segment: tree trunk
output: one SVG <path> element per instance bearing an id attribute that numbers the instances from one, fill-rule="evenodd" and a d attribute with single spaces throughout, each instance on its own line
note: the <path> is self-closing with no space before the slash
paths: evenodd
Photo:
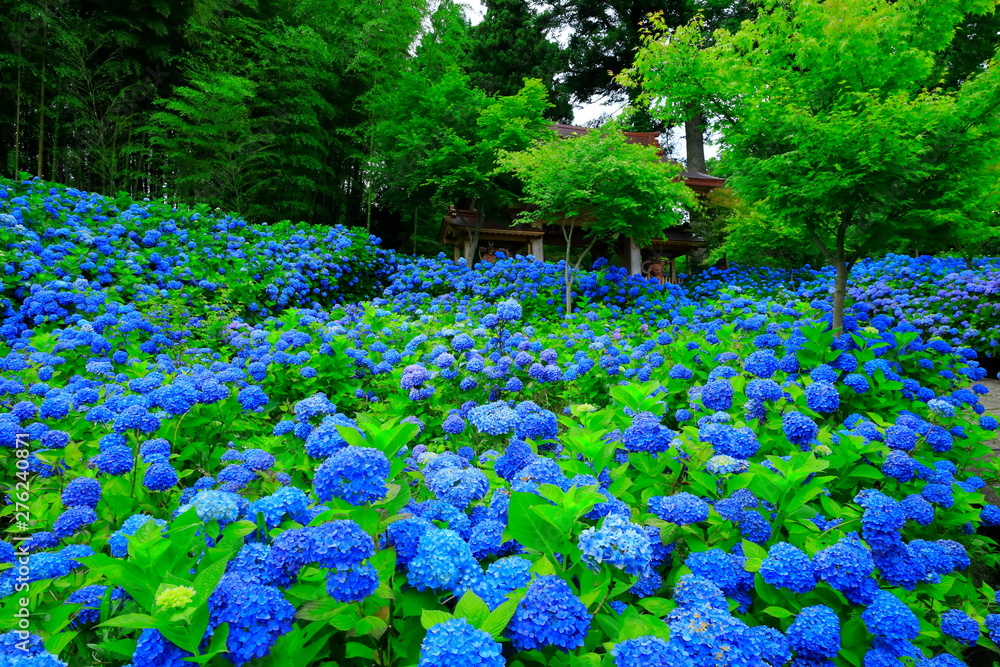
<path id="1" fill-rule="evenodd" d="M 686 165 L 688 171 L 692 171 L 705 173 L 706 169 L 704 143 L 704 127 L 702 121 L 702 115 L 699 113 L 694 115 L 689 119 L 685 121 L 685 139 L 687 159 Z"/>
<path id="2" fill-rule="evenodd" d="M 842 333 L 846 298 L 846 293 L 847 281 L 850 270 L 849 266 L 845 260 L 842 253 L 839 253 L 834 262 L 836 271 L 835 280 L 835 287 L 833 297 L 833 332 L 835 336 L 839 338 Z"/>
<path id="3" fill-rule="evenodd" d="M 466 257 L 466 263 L 468 268 L 472 268 L 473 264 L 473 259 L 477 249 L 481 229 L 486 215 L 484 210 L 481 211 L 477 210 L 476 223 L 473 232 L 469 236 L 469 248 Z"/>
<path id="4" fill-rule="evenodd" d="M 22 76 L 21 45 L 21 19 L 19 16 L 17 54 L 18 63 L 17 70 L 17 82 L 15 112 L 15 132 L 14 163 L 13 178 L 19 178 L 20 162 L 20 147 L 21 139 L 20 124 L 21 102 Z"/>
<path id="5" fill-rule="evenodd" d="M 573 233 L 573 224 L 568 226 L 564 223 L 562 226 L 563 235 L 566 242 L 566 248 L 564 261 L 565 309 L 565 316 L 568 317 L 572 314 L 572 292 L 573 276 L 570 267 L 571 244 Z"/>
<path id="6" fill-rule="evenodd" d="M 49 172 L 51 180 L 59 180 L 56 175 L 59 145 L 59 118 L 58 111 L 56 111 L 56 115 L 52 120 L 52 130 L 53 134 L 52 141 L 50 148 L 50 170 Z"/>
<path id="7" fill-rule="evenodd" d="M 41 86 L 40 95 L 39 118 L 37 168 L 37 177 L 43 178 L 44 137 L 45 103 L 45 61 L 43 58 L 41 70 Z M 47 30 L 43 38 L 43 42 L 45 41 L 47 34 Z"/>
<path id="8" fill-rule="evenodd" d="M 572 314 L 572 286 L 573 280 L 570 268 L 570 247 L 568 243 L 565 259 L 564 277 L 565 289 L 565 316 L 568 317 Z"/>

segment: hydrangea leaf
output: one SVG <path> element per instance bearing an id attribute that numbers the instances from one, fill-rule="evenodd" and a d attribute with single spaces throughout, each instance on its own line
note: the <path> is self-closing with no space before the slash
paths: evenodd
<path id="1" fill-rule="evenodd" d="M 421 613 L 420 618 L 422 627 L 426 630 L 438 624 L 453 618 L 453 615 L 445 611 L 430 609 L 424 609 Z"/>

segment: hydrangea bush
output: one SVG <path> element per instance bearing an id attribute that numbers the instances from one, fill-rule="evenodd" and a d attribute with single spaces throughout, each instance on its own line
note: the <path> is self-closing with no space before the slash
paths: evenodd
<path id="1" fill-rule="evenodd" d="M 472 269 L 443 260 L 396 257 L 348 231 L 284 224 L 250 229 L 241 219 L 112 199 L 37 182 L 0 184 L 0 234 L 6 247 L 0 348 L 0 445 L 10 450 L 0 513 L 0 647 L 25 665 L 897 665 L 902 658 L 940 666 L 959 665 L 970 646 L 1000 652 L 1000 603 L 991 587 L 1000 508 L 986 502 L 999 471 L 987 442 L 996 435 L 997 420 L 984 412 L 976 347 L 996 334 L 942 329 L 963 296 L 925 302 L 924 313 L 893 306 L 962 279 L 948 261 L 895 258 L 859 264 L 846 332 L 832 333 L 825 271 L 809 275 L 796 291 L 764 271 L 709 272 L 683 289 L 597 266 L 582 276 L 578 311 L 571 319 L 559 318 L 561 268 L 516 257 Z M 191 313 L 188 320 L 161 317 L 164 303 Z M 222 308 L 213 295 L 228 288 L 236 304 Z M 966 291 L 991 309 L 991 291 Z"/>

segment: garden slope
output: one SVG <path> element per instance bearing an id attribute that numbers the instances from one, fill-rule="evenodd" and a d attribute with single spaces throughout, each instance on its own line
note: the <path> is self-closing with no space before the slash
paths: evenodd
<path id="1" fill-rule="evenodd" d="M 967 473 L 998 427 L 981 402 L 985 374 L 972 348 L 929 336 L 886 303 L 854 307 L 845 336 L 833 337 L 822 271 L 809 289 L 791 291 L 751 270 L 726 274 L 736 286 L 661 286 L 603 266 L 581 278 L 580 310 L 568 321 L 558 317 L 559 267 L 515 258 L 470 270 L 447 261 L 403 258 L 379 297 L 333 306 L 312 303 L 325 262 L 304 228 L 280 240 L 301 244 L 304 253 L 272 258 L 267 243 L 234 234 L 245 222 L 209 216 L 201 235 L 183 224 L 145 248 L 143 226 L 113 234 L 101 198 L 33 182 L 9 185 L 0 201 L 13 254 L 0 365 L 0 443 L 25 463 L 3 470 L 12 540 L 0 543 L 0 563 L 26 550 L 27 593 L 15 591 L 22 566 L 0 570 L 0 598 L 7 620 L 26 596 L 38 664 L 81 664 L 95 651 L 110 665 L 179 665 L 195 651 L 214 665 L 527 665 L 629 667 L 644 665 L 894 665 L 902 655 L 940 667 L 955 666 L 970 643 L 995 651 L 1000 625 L 992 589 L 976 576 L 997 564 L 996 545 L 985 532 L 1000 523 L 1000 508 L 985 503 L 983 490 L 998 474 L 993 458 L 977 476 Z M 271 273 L 250 296 L 274 289 L 300 308 L 269 314 L 232 300 L 243 319 L 198 307 L 216 276 L 197 272 L 230 244 Z M 169 227 L 157 204 L 120 203 L 119 211 Z M 187 291 L 191 319 L 158 314 L 163 301 Z M 910 264 L 904 257 L 866 263 L 873 276 Z M 950 260 L 927 260 L 927 275 L 950 275 Z M 929 289 L 915 273 L 903 291 Z M 316 260 L 315 275 L 286 272 Z"/>

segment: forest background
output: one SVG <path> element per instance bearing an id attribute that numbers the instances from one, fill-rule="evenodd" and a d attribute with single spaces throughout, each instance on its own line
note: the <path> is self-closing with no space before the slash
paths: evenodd
<path id="1" fill-rule="evenodd" d="M 495 150 L 511 148 L 503 128 L 509 119 L 572 122 L 574 106 L 601 102 L 625 111 L 624 129 L 665 131 L 667 153 L 681 153 L 670 141 L 683 141 L 688 169 L 726 176 L 724 164 L 706 164 L 703 140 L 712 120 L 688 109 L 671 118 L 652 117 L 637 88 L 624 88 L 615 76 L 631 67 L 652 13 L 668 28 L 683 26 L 698 16 L 707 33 L 754 18 L 758 7 L 743 0 L 488 0 L 478 7 L 483 20 L 472 26 L 467 7 L 449 0 L 158 0 L 150 3 L 74 0 L 1 0 L 0 13 L 0 172 L 11 177 L 23 172 L 84 190 L 190 203 L 203 202 L 260 222 L 290 220 L 366 227 L 390 247 L 416 253 L 437 252 L 435 237 L 446 206 L 468 196 L 502 205 L 517 197 L 519 185 L 496 174 Z M 995 48 L 1000 20 L 993 14 L 969 18 L 947 56 L 956 62 L 981 63 Z M 718 247 L 727 217 L 749 214 L 726 192 L 700 215 L 710 223 L 701 230 Z"/>

